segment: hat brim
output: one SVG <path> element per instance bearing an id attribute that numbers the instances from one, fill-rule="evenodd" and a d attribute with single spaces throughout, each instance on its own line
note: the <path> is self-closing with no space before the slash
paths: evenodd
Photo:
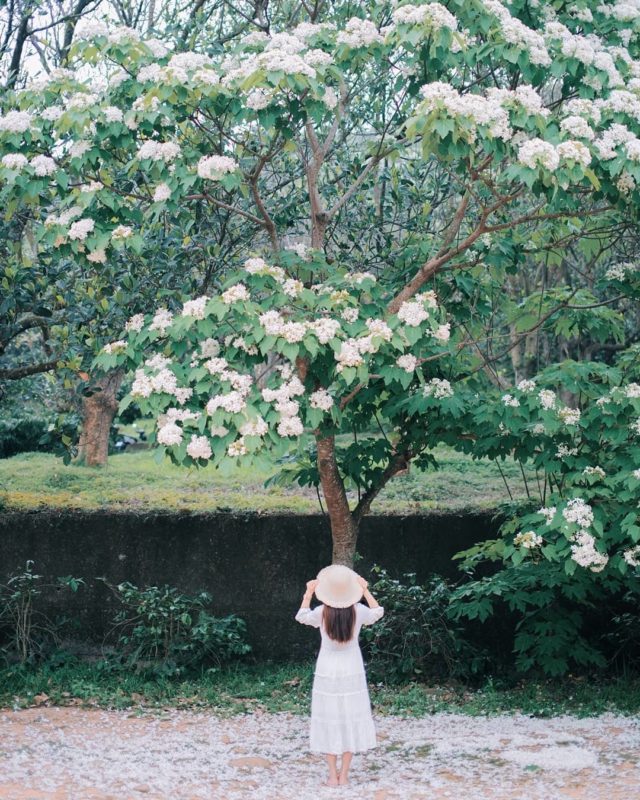
<path id="1" fill-rule="evenodd" d="M 364 591 L 356 579 L 356 573 L 348 568 L 353 575 L 353 585 L 345 595 L 338 597 L 333 595 L 330 590 L 331 586 L 326 586 L 323 578 L 333 565 L 322 569 L 318 574 L 317 578 L 319 582 L 315 591 L 316 596 L 323 604 L 337 608 L 346 608 L 353 605 L 363 598 Z"/>

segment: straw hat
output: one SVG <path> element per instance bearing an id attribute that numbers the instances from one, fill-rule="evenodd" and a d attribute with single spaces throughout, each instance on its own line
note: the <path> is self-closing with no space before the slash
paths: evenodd
<path id="1" fill-rule="evenodd" d="M 317 576 L 318 584 L 315 590 L 316 597 L 326 605 L 338 608 L 346 608 L 358 602 L 363 597 L 363 588 L 358 582 L 356 573 L 348 567 L 337 564 L 333 564 L 322 569 Z"/>

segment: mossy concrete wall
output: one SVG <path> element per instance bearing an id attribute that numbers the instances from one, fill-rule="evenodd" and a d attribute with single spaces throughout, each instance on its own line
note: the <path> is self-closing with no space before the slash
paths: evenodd
<path id="1" fill-rule="evenodd" d="M 320 515 L 267 515 L 75 512 L 0 513 L 0 582 L 24 567 L 27 558 L 35 561 L 35 571 L 53 583 L 59 575 L 81 577 L 88 583 L 75 594 L 64 589 L 48 592 L 44 611 L 53 618 L 58 614 L 73 615 L 80 636 L 88 641 L 101 642 L 119 604 L 108 588 L 95 578 L 103 576 L 113 585 L 126 580 L 140 586 L 170 584 L 189 594 L 207 589 L 213 597 L 213 611 L 219 616 L 234 612 L 245 619 L 256 656 L 279 659 L 306 657 L 317 647 L 317 633 L 293 621 L 306 584 L 332 558 L 328 519 Z M 411 571 L 421 579 L 433 572 L 457 578 L 460 574 L 451 555 L 497 533 L 498 522 L 488 513 L 411 516 L 370 516 L 363 523 L 357 549 L 362 558 L 355 568 L 366 577 L 373 562 L 383 566 L 394 576 Z"/>

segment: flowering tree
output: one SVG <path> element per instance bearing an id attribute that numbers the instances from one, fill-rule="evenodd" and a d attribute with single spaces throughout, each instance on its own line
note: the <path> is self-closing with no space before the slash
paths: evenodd
<path id="1" fill-rule="evenodd" d="M 281 32 L 253 32 L 220 54 L 170 51 L 164 43 L 97 23 L 85 27 L 70 56 L 75 71 L 62 70 L 18 93 L 1 120 L 3 198 L 7 206 L 27 199 L 33 208 L 38 249 L 105 269 L 117 253 L 140 253 L 146 237 L 161 227 L 188 232 L 201 209 L 220 208 L 254 229 L 246 257 L 220 288 L 187 301 L 178 314 L 165 307 L 127 322 L 127 337 L 106 346 L 100 366 L 137 369 L 131 395 L 158 417 L 157 442 L 178 464 L 218 465 L 302 452 L 310 438 L 316 447 L 306 479 L 321 485 L 331 520 L 335 562 L 352 562 L 359 522 L 386 482 L 412 462 L 430 463 L 429 448 L 442 441 L 502 457 L 516 445 L 481 416 L 509 413 L 516 403 L 501 399 L 506 383 L 494 365 L 531 332 L 546 324 L 572 324 L 589 307 L 584 329 L 620 324 L 589 286 L 532 294 L 506 349 L 497 357 L 484 339 L 481 321 L 492 314 L 489 302 L 507 276 L 525 268 L 513 241 L 535 241 L 538 254 L 570 242 L 580 257 L 604 265 L 632 221 L 640 169 L 640 79 L 635 22 L 626 3 L 603 3 L 595 11 L 579 0 L 568 9 L 515 1 L 508 8 L 497 0 L 453 0 L 449 3 L 369 4 L 364 18 L 348 17 L 339 3 L 326 15 Z M 389 231 L 389 243 L 376 275 L 345 258 L 349 219 Z M 425 234 L 409 239 L 383 212 L 390 201 L 381 196 L 381 184 L 400 198 L 399 180 L 420 205 Z M 382 435 L 357 437 L 349 447 L 336 448 L 336 435 L 375 429 Z M 636 293 L 634 271 L 622 269 L 621 284 L 624 297 Z M 360 499 L 352 509 L 344 486 L 348 479 L 357 485 Z M 517 413 L 541 414 L 541 406 L 526 402 Z M 557 424 L 573 425 L 570 409 Z M 560 548 L 555 555 L 565 560 L 572 551 Z"/>

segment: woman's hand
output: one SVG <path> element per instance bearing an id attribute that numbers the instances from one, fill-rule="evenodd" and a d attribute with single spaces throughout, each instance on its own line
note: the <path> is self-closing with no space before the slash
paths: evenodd
<path id="1" fill-rule="evenodd" d="M 363 591 L 366 591 L 368 586 L 368 582 L 361 576 L 357 575 L 357 580 L 361 587 L 362 587 Z"/>
<path id="2" fill-rule="evenodd" d="M 313 580 L 308 581 L 306 585 L 307 588 L 306 592 L 309 596 L 313 595 L 318 584 L 318 580 L 317 579 L 313 579 Z"/>

